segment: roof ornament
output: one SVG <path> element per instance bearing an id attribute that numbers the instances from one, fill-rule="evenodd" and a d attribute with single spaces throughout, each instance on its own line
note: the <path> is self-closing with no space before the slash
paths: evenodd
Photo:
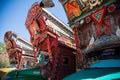
<path id="1" fill-rule="evenodd" d="M 49 8 L 55 6 L 53 0 L 43 0 L 40 2 L 40 6 L 44 8 Z"/>

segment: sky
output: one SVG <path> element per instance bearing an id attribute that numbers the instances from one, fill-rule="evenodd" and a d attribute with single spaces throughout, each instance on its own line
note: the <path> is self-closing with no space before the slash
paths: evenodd
<path id="1" fill-rule="evenodd" d="M 0 0 L 0 42 L 4 43 L 4 34 L 8 31 L 12 31 L 21 36 L 27 40 L 30 41 L 30 36 L 28 31 L 25 26 L 25 23 L 27 15 L 29 9 L 32 5 L 32 4 L 36 2 L 40 2 L 42 0 Z M 53 0 L 53 1 L 55 5 L 53 8 L 45 8 L 58 18 L 64 23 L 67 25 L 68 21 L 64 10 L 62 5 L 61 4 L 58 0 Z"/>

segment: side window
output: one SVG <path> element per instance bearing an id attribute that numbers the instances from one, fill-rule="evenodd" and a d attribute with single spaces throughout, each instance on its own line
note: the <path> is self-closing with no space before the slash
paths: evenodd
<path id="1" fill-rule="evenodd" d="M 63 56 L 62 61 L 64 66 L 65 65 L 69 65 L 70 61 L 69 57 L 67 56 Z"/>

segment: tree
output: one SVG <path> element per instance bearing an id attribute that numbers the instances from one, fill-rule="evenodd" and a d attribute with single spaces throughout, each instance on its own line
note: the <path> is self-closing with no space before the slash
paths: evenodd
<path id="1" fill-rule="evenodd" d="M 0 58 L 0 68 L 5 68 L 9 66 L 10 66 L 9 60 L 7 59 L 2 58 L 1 60 Z"/>
<path id="2" fill-rule="evenodd" d="M 5 44 L 4 44 L 0 42 L 0 53 L 2 53 L 6 51 L 6 47 Z"/>

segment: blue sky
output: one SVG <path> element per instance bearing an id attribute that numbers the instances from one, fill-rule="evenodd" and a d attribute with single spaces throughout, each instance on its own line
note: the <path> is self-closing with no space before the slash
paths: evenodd
<path id="1" fill-rule="evenodd" d="M 2 42 L 3 44 L 4 40 L 4 35 L 6 31 L 12 31 L 18 34 L 29 41 L 30 41 L 30 37 L 29 33 L 25 27 L 25 22 L 28 11 L 30 7 L 31 7 L 33 3 L 37 1 L 38 2 L 42 1 L 40 0 L 0 0 L 0 42 Z M 58 0 L 53 0 L 55 4 L 55 7 L 51 8 L 47 8 L 51 13 L 57 17 L 66 24 L 68 23 L 66 15 L 62 6 Z"/>

